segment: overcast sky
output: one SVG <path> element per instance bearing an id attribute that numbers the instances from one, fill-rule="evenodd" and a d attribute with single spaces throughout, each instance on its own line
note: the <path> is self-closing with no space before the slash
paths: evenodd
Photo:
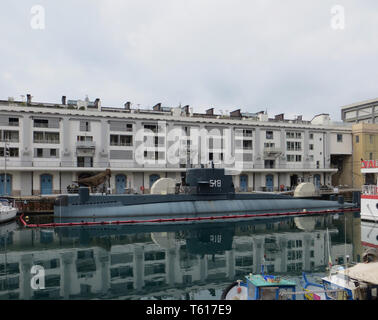
<path id="1" fill-rule="evenodd" d="M 301 0 L 81 0 L 52 1 L 0 0 L 0 34 L 1 48 L 0 71 L 0 99 L 7 99 L 10 95 L 20 100 L 20 95 L 33 94 L 33 101 L 60 102 L 62 94 L 69 99 L 100 98 L 103 106 L 122 106 L 128 100 L 135 106 L 148 107 L 160 102 L 165 106 L 191 105 L 197 113 L 214 106 L 217 113 L 239 109 L 246 112 L 268 111 L 270 116 L 281 113 L 290 118 L 301 114 L 308 120 L 318 113 L 330 113 L 333 120 L 340 120 L 340 106 L 378 97 L 377 73 L 378 49 L 378 0 L 305 1 Z M 45 10 L 45 29 L 32 29 L 36 15 L 30 11 L 34 5 L 41 5 Z M 344 10 L 345 29 L 334 29 L 335 23 L 341 23 L 341 12 L 331 13 L 334 5 L 341 5 Z"/>

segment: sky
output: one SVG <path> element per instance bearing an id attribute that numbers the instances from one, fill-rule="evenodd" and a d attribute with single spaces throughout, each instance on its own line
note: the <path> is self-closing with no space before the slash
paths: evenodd
<path id="1" fill-rule="evenodd" d="M 320 113 L 329 113 L 334 121 L 340 121 L 341 106 L 378 97 L 377 77 L 378 45 L 378 0 L 357 1 L 353 0 L 318 1 L 286 0 L 70 0 L 63 1 L 42 0 L 0 0 L 0 100 L 13 97 L 17 100 L 28 93 L 33 96 L 33 101 L 59 103 L 63 94 L 69 99 L 100 98 L 103 106 L 120 107 L 127 101 L 132 102 L 132 107 L 151 107 L 158 103 L 170 107 L 189 105 L 198 113 L 214 107 L 217 114 L 240 109 L 244 112 L 268 111 L 270 117 L 283 112 L 288 119 L 300 114 L 307 120 Z"/>

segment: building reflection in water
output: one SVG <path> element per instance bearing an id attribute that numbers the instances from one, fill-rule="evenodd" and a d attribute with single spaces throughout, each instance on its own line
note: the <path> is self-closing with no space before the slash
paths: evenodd
<path id="1" fill-rule="evenodd" d="M 338 216 L 330 216 L 276 219 L 221 223 L 155 226 L 100 226 L 47 229 L 21 229 L 14 223 L 0 226 L 0 299 L 75 299 L 106 298 L 137 299 L 153 297 L 188 299 L 197 291 L 197 299 L 205 290 L 209 300 L 215 289 L 222 289 L 233 280 L 242 279 L 244 275 L 251 273 L 259 273 L 263 263 L 267 272 L 285 275 L 299 275 L 303 271 L 314 271 L 323 272 L 328 262 L 327 228 L 331 237 L 331 255 L 334 261 L 342 262 L 345 253 L 357 261 L 361 254 L 360 219 L 352 213 Z M 45 290 L 33 290 L 29 284 L 32 276 L 30 272 L 32 265 L 42 265 L 45 270 Z"/>

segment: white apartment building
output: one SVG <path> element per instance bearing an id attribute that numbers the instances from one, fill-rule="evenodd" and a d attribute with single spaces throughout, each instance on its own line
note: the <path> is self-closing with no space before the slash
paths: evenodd
<path id="1" fill-rule="evenodd" d="M 349 124 L 333 123 L 327 114 L 316 115 L 311 121 L 303 121 L 300 116 L 293 120 L 285 120 L 282 114 L 271 120 L 264 111 L 253 114 L 234 111 L 227 115 L 216 115 L 211 108 L 205 113 L 194 113 L 190 107 L 165 108 L 158 104 L 149 109 L 132 109 L 129 102 L 122 108 L 101 107 L 101 100 L 67 100 L 64 95 L 60 104 L 31 102 L 31 96 L 27 95 L 27 101 L 0 100 L 0 173 L 0 194 L 19 195 L 61 194 L 67 192 L 67 187 L 80 178 L 111 169 L 110 185 L 113 193 L 138 192 L 148 193 L 153 182 L 162 177 L 174 178 L 180 184 L 188 167 L 208 166 L 213 162 L 216 167 L 225 167 L 232 174 L 236 191 L 273 191 L 291 188 L 301 181 L 312 182 L 316 185 L 330 185 L 332 175 L 339 171 L 332 161 L 333 157 L 351 156 L 352 152 L 352 133 Z"/>

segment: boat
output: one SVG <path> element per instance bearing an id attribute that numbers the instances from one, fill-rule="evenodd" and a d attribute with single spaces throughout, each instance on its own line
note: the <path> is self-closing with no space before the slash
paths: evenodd
<path id="1" fill-rule="evenodd" d="M 18 211 L 15 207 L 10 200 L 4 197 L 5 198 L 0 198 L 0 223 L 8 222 L 16 217 Z M 5 141 L 4 152 L 4 187 L 3 185 L 5 196 L 7 193 L 7 175 L 6 170 L 7 162 L 7 158 L 9 155 L 9 144 Z"/>
<path id="2" fill-rule="evenodd" d="M 279 277 L 281 276 L 268 275 L 264 275 L 263 266 L 261 274 L 250 274 L 245 277 L 245 281 L 239 280 L 229 285 L 223 292 L 221 298 L 223 300 L 292 300 L 296 300 L 295 287 L 296 289 L 296 282 Z"/>
<path id="3" fill-rule="evenodd" d="M 369 249 L 372 251 L 374 250 L 378 252 L 378 223 L 366 221 L 361 221 L 361 243 L 364 248 Z M 366 250 L 365 253 L 366 255 Z"/>
<path id="4" fill-rule="evenodd" d="M 309 282 L 305 273 L 303 273 L 303 278 L 305 282 L 304 289 L 306 292 L 304 297 L 308 300 L 378 300 L 378 262 L 373 262 L 369 263 L 359 263 L 349 268 L 345 268 L 342 266 L 334 266 L 331 270 L 330 275 L 322 278 L 322 283 L 321 284 Z"/>
<path id="5" fill-rule="evenodd" d="M 124 217 L 131 219 L 148 220 L 153 219 L 202 217 L 229 216 L 249 213 L 258 215 L 264 213 L 283 213 L 291 212 L 302 214 L 311 211 L 343 210 L 357 207 L 352 203 L 344 203 L 342 196 L 336 201 L 310 199 L 306 198 L 297 198 L 287 195 L 268 193 L 236 193 L 232 180 L 232 175 L 226 173 L 225 169 L 217 168 L 191 168 L 186 170 L 185 184 L 175 188 L 175 193 L 168 193 L 166 189 L 159 194 L 90 194 L 89 187 L 80 187 L 78 194 L 58 196 L 54 204 L 54 217 L 58 220 L 65 218 L 71 218 L 71 222 L 81 222 L 87 219 L 107 218 L 105 219 Z M 181 188 L 182 192 L 177 192 Z"/>
<path id="6" fill-rule="evenodd" d="M 9 200 L 4 198 L 0 198 L 0 223 L 4 223 L 14 219 L 17 215 L 18 210 L 12 204 Z"/>
<path id="7" fill-rule="evenodd" d="M 321 284 L 308 281 L 307 275 L 303 272 L 303 279 L 304 283 L 303 287 L 306 293 L 304 295 L 305 299 L 310 300 L 369 300 L 378 299 L 377 293 L 378 287 L 378 251 L 374 248 L 366 249 L 363 255 L 363 259 L 364 263 L 359 263 L 349 267 L 338 265 L 332 266 L 332 260 L 330 254 L 330 240 L 327 228 L 328 241 L 329 265 L 329 275 L 321 279 Z"/>
<path id="8" fill-rule="evenodd" d="M 376 184 L 366 184 L 362 186 L 361 199 L 361 220 L 366 221 L 374 222 L 378 222 L 378 182 L 376 178 Z M 377 176 L 378 174 L 378 160 L 372 161 L 362 161 L 361 168 L 361 174 L 367 174 Z"/>

